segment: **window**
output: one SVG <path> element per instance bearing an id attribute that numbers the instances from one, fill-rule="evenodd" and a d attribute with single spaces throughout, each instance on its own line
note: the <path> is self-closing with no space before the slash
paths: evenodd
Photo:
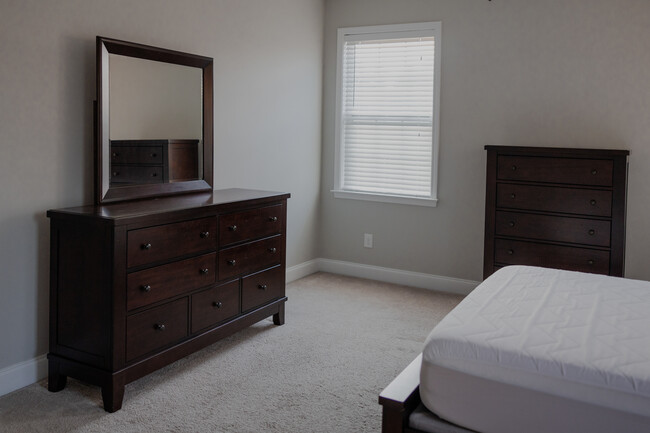
<path id="1" fill-rule="evenodd" d="M 434 206 L 437 200 L 437 157 L 438 152 L 441 22 L 415 24 L 343 28 L 338 31 L 337 111 L 336 126 L 336 161 L 334 191 L 335 197 Z"/>

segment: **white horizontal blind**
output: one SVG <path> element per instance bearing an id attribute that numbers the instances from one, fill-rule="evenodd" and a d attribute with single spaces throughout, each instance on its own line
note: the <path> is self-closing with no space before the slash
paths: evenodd
<path id="1" fill-rule="evenodd" d="M 434 63 L 435 41 L 433 36 L 423 37 L 359 40 L 346 40 L 343 46 L 341 124 L 341 190 L 415 197 L 430 197 L 432 193 L 432 150 L 434 95 Z"/>

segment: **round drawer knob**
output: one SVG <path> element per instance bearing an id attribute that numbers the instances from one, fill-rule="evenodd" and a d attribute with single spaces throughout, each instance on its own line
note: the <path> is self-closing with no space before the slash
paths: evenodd
<path id="1" fill-rule="evenodd" d="M 508 225 L 510 226 L 508 227 L 513 227 L 515 226 L 515 222 L 513 221 L 509 221 Z"/>
<path id="2" fill-rule="evenodd" d="M 512 255 L 514 254 L 514 250 L 510 249 L 507 251 L 508 255 Z"/>
<path id="3" fill-rule="evenodd" d="M 154 158 L 158 156 L 157 155 L 156 153 L 152 153 L 151 156 L 152 157 Z"/>
<path id="4" fill-rule="evenodd" d="M 151 286 L 149 285 L 144 285 L 140 288 L 145 292 L 150 292 L 151 290 Z"/>
<path id="5" fill-rule="evenodd" d="M 155 172 L 151 174 L 151 177 L 157 177 L 157 172 L 156 174 Z"/>
<path id="6" fill-rule="evenodd" d="M 594 260 L 589 259 L 587 263 L 590 265 L 594 265 Z"/>
<path id="7" fill-rule="evenodd" d="M 267 285 L 265 284 L 262 284 L 258 285 L 258 288 L 262 290 L 266 290 L 267 289 Z"/>
<path id="8" fill-rule="evenodd" d="M 208 268 L 203 268 L 200 270 L 201 274 L 208 274 L 209 270 Z"/>
<path id="9" fill-rule="evenodd" d="M 271 248 L 269 248 L 268 251 L 273 254 L 274 253 L 276 253 L 277 249 L 273 247 Z"/>
<path id="10" fill-rule="evenodd" d="M 233 226 L 229 226 L 228 229 L 229 231 L 233 231 L 233 232 L 237 230 L 237 226 L 235 225 L 231 225 Z"/>
<path id="11" fill-rule="evenodd" d="M 594 168 L 591 172 L 592 175 L 596 175 L 597 174 L 597 170 L 595 169 Z"/>
<path id="12" fill-rule="evenodd" d="M 590 200 L 590 204 L 593 206 L 595 206 L 597 202 L 595 201 L 597 200 L 592 200 L 594 199 Z"/>
<path id="13" fill-rule="evenodd" d="M 516 171 L 517 169 L 516 165 L 512 165 L 511 169 L 513 170 L 511 171 Z"/>
<path id="14" fill-rule="evenodd" d="M 231 266 L 235 266 L 236 264 L 236 260 L 234 259 L 230 260 L 229 261 L 228 259 L 227 264 Z"/>
<path id="15" fill-rule="evenodd" d="M 160 331 L 164 331 L 166 328 L 164 324 L 155 324 L 154 327 L 155 329 Z"/>
<path id="16" fill-rule="evenodd" d="M 141 246 L 142 249 L 146 250 L 150 250 L 152 246 L 150 243 L 146 243 Z"/>
<path id="17" fill-rule="evenodd" d="M 595 231 L 594 229 L 590 229 L 588 232 L 589 235 L 595 235 Z"/>
<path id="18" fill-rule="evenodd" d="M 119 155 L 119 153 L 112 153 L 113 158 L 114 157 L 118 157 Z"/>
<path id="19" fill-rule="evenodd" d="M 119 176 L 119 172 L 114 172 L 113 171 L 112 176 L 115 177 Z"/>
<path id="20" fill-rule="evenodd" d="M 269 221 L 271 222 L 275 222 L 279 219 L 275 216 L 271 216 L 273 217 L 269 217 Z"/>
<path id="21" fill-rule="evenodd" d="M 221 308 L 222 307 L 222 303 L 216 301 L 212 303 L 213 307 L 217 308 Z"/>
<path id="22" fill-rule="evenodd" d="M 511 193 L 510 196 L 511 199 L 515 199 L 516 198 L 516 194 L 515 193 Z"/>
<path id="23" fill-rule="evenodd" d="M 209 232 L 207 231 L 203 231 L 205 232 L 201 232 L 200 235 L 201 238 L 205 238 L 204 239 L 209 237 Z"/>

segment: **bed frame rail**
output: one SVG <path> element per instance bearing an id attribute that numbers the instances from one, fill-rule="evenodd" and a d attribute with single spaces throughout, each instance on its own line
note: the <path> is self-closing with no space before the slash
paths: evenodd
<path id="1" fill-rule="evenodd" d="M 416 358 L 379 394 L 379 404 L 383 406 L 382 421 L 382 433 L 409 433 L 418 431 L 409 428 L 409 416 L 420 403 L 419 386 L 422 356 L 421 354 Z"/>

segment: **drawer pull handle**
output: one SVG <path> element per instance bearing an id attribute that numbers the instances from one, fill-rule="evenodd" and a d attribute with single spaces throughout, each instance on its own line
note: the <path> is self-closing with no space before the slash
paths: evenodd
<path id="1" fill-rule="evenodd" d="M 262 284 L 258 285 L 258 288 L 262 290 L 266 290 L 267 289 L 267 285 L 265 284 Z"/>
<path id="2" fill-rule="evenodd" d="M 155 172 L 150 175 L 153 177 L 157 177 L 157 172 L 156 174 Z"/>
<path id="3" fill-rule="evenodd" d="M 588 259 L 588 264 L 590 265 L 594 265 L 594 260 L 590 259 L 589 261 Z"/>
<path id="4" fill-rule="evenodd" d="M 114 172 L 113 171 L 112 176 L 115 177 L 119 176 L 119 172 Z"/>
<path id="5" fill-rule="evenodd" d="M 215 301 L 212 303 L 213 307 L 217 308 L 221 308 L 222 307 L 222 303 L 220 302 Z"/>
<path id="6" fill-rule="evenodd" d="M 513 170 L 511 171 L 516 171 L 517 169 L 516 165 L 512 165 L 511 169 Z"/>
<path id="7" fill-rule="evenodd" d="M 515 193 L 511 193 L 510 196 L 511 199 L 515 199 L 516 198 L 516 194 Z"/>
<path id="8" fill-rule="evenodd" d="M 152 157 L 154 158 L 158 156 L 157 155 L 156 153 L 152 153 L 151 156 Z"/>
<path id="9" fill-rule="evenodd" d="M 510 249 L 507 251 L 508 255 L 512 255 L 514 254 L 514 250 L 512 249 Z"/>
<path id="10" fill-rule="evenodd" d="M 207 268 L 202 268 L 200 271 L 201 274 L 205 274 L 207 275 L 209 271 L 209 269 Z"/>
<path id="11" fill-rule="evenodd" d="M 595 201 L 597 200 L 592 200 L 594 199 L 590 200 L 590 204 L 593 206 L 595 206 L 597 202 Z"/>
<path id="12" fill-rule="evenodd" d="M 591 172 L 592 175 L 596 175 L 597 174 L 597 170 L 595 169 L 594 168 Z"/>
<path id="13" fill-rule="evenodd" d="M 273 254 L 276 253 L 277 249 L 274 247 L 270 248 L 269 247 L 268 251 Z"/>
<path id="14" fill-rule="evenodd" d="M 141 289 L 145 292 L 150 292 L 151 290 L 151 286 L 149 285 L 145 285 L 141 286 Z"/>
<path id="15" fill-rule="evenodd" d="M 205 238 L 204 239 L 209 237 L 209 232 L 207 231 L 203 232 L 201 232 L 200 235 L 201 238 Z"/>
<path id="16" fill-rule="evenodd" d="M 234 259 L 230 260 L 229 261 L 228 259 L 227 264 L 231 266 L 235 266 L 236 264 L 236 260 Z"/>
<path id="17" fill-rule="evenodd" d="M 595 236 L 595 231 L 594 229 L 590 229 L 588 232 L 588 234 L 593 236 L 594 234 Z"/>
<path id="18" fill-rule="evenodd" d="M 228 229 L 229 231 L 233 231 L 233 232 L 237 230 L 237 226 L 235 225 L 231 225 L 233 226 L 229 226 Z"/>
<path id="19" fill-rule="evenodd" d="M 118 157 L 119 155 L 119 153 L 113 153 L 112 156 L 114 157 Z"/>
<path id="20" fill-rule="evenodd" d="M 166 328 L 164 324 L 155 324 L 154 327 L 155 329 L 160 331 L 164 331 Z"/>
<path id="21" fill-rule="evenodd" d="M 513 221 L 509 221 L 508 225 L 510 226 L 508 227 L 513 227 L 515 226 L 515 222 Z"/>
<path id="22" fill-rule="evenodd" d="M 276 216 L 271 216 L 273 217 L 269 217 L 269 221 L 272 222 L 276 222 L 278 219 L 278 217 Z"/>
<path id="23" fill-rule="evenodd" d="M 145 250 L 150 250 L 152 246 L 150 243 L 145 243 L 147 244 L 142 244 L 141 248 Z"/>

